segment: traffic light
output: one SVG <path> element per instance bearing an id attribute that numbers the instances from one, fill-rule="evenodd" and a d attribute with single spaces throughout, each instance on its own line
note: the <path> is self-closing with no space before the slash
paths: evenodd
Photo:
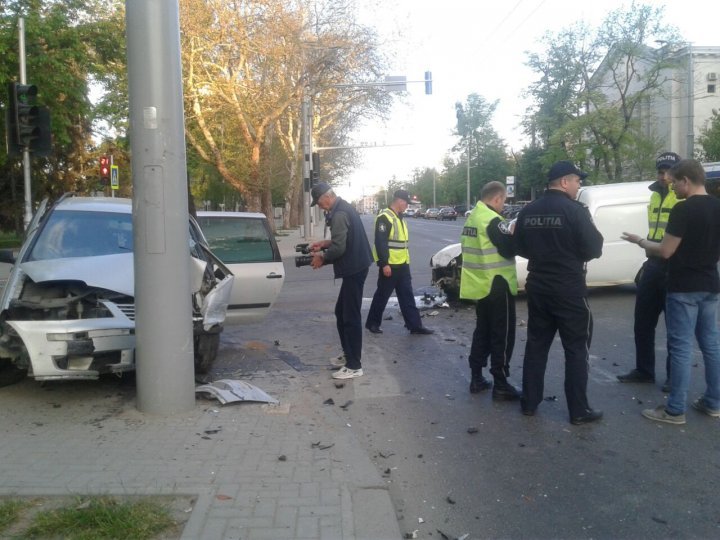
<path id="1" fill-rule="evenodd" d="M 424 75 L 425 85 L 425 91 L 426 95 L 431 95 L 432 93 L 432 74 L 430 71 L 426 71 Z"/>
<path id="2" fill-rule="evenodd" d="M 24 147 L 30 147 L 32 141 L 40 136 L 40 129 L 38 125 L 39 109 L 35 104 L 35 99 L 37 95 L 37 86 L 33 85 L 29 85 L 12 82 L 11 87 L 12 100 L 11 102 L 13 107 L 16 132 L 16 140 L 18 145 Z"/>
<path id="3" fill-rule="evenodd" d="M 100 163 L 99 167 L 101 182 L 108 185 L 110 177 L 110 157 L 107 155 L 102 155 L 100 158 Z"/>
<path id="4" fill-rule="evenodd" d="M 25 149 L 39 156 L 48 156 L 51 152 L 51 140 L 50 111 L 45 107 L 39 107 L 34 103 L 38 92 L 37 86 L 10 82 L 8 88 L 8 106 L 6 114 L 7 142 L 8 155 L 18 155 Z"/>

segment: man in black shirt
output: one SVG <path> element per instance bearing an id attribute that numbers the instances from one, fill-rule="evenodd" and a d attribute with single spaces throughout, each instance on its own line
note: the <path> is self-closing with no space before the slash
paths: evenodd
<path id="1" fill-rule="evenodd" d="M 666 303 L 666 322 L 671 361 L 670 380 L 670 394 L 666 404 L 642 412 L 643 416 L 651 420 L 673 424 L 684 424 L 693 350 L 693 335 L 697 338 L 705 366 L 706 392 L 692 403 L 693 407 L 703 413 L 713 417 L 720 417 L 720 333 L 718 329 L 717 313 L 720 294 L 720 277 L 716 266 L 720 257 L 720 200 L 707 194 L 705 187 L 705 174 L 701 162 L 686 158 L 668 170 L 677 197 L 684 200 L 673 207 L 664 237 L 658 245 L 634 234 L 624 233 L 623 238 L 645 249 L 651 254 L 668 259 L 668 279 Z"/>
<path id="2" fill-rule="evenodd" d="M 337 197 L 329 185 L 325 183 L 318 183 L 311 189 L 312 201 L 311 206 L 317 205 L 326 212 L 326 221 L 331 231 L 331 239 L 312 243 L 310 249 L 313 253 L 312 268 L 317 269 L 328 263 L 333 264 L 335 278 L 343 278 L 335 308 L 336 324 L 346 364 L 331 375 L 336 379 L 346 379 L 359 377 L 363 375 L 361 363 L 362 337 L 362 320 L 361 315 L 362 293 L 369 266 L 372 262 L 372 255 L 366 234 L 359 216 L 354 208 L 341 198 Z"/>
<path id="3" fill-rule="evenodd" d="M 575 200 L 582 181 L 587 175 L 568 161 L 559 161 L 552 166 L 548 175 L 548 189 L 543 197 L 526 206 L 518 215 L 515 233 L 517 254 L 528 259 L 528 276 L 526 284 L 528 311 L 528 328 L 523 373 L 523 384 L 521 406 L 523 414 L 532 416 L 543 399 L 544 377 L 550 346 L 558 330 L 565 352 L 565 392 L 571 423 L 576 425 L 597 421 L 603 414 L 590 408 L 587 398 L 587 385 L 589 365 L 589 348 L 592 336 L 592 316 L 588 302 L 585 275 L 586 262 L 602 254 L 603 237 L 594 225 L 586 207 Z"/>

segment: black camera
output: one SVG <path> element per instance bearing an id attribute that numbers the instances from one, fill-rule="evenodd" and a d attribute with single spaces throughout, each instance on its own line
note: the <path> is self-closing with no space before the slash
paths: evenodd
<path id="1" fill-rule="evenodd" d="M 303 266 L 307 266 L 311 264 L 313 257 L 310 250 L 310 243 L 303 243 L 295 245 L 295 251 L 303 254 L 295 257 L 295 264 L 298 268 Z M 321 251 L 325 251 L 324 249 Z"/>

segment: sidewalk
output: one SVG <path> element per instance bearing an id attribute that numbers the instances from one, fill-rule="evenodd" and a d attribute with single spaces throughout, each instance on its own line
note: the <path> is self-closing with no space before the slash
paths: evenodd
<path id="1" fill-rule="evenodd" d="M 199 397 L 192 412 L 164 417 L 143 414 L 136 409 L 134 386 L 113 379 L 94 382 L 41 384 L 31 380 L 0 389 L 0 495 L 30 496 L 79 494 L 138 495 L 191 495 L 197 498 L 181 537 L 188 540 L 273 539 L 381 540 L 400 539 L 401 535 L 387 487 L 344 418 L 332 407 L 322 404 L 330 396 L 341 404 L 351 390 L 352 381 L 339 388 L 327 385 L 327 368 L 318 365 L 310 369 L 293 369 L 285 362 L 273 361 L 272 354 L 264 370 L 258 370 L 247 380 L 281 401 L 278 405 L 240 403 L 221 406 L 217 401 Z M 220 360 L 220 374 L 223 366 L 250 365 L 251 349 L 241 331 L 228 334 L 229 351 Z M 286 264 L 292 264 L 295 243 L 303 241 L 297 230 L 279 237 L 279 246 Z"/>

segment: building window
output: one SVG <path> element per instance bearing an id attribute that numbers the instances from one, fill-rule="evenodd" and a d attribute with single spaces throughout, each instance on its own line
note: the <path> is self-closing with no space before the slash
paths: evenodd
<path id="1" fill-rule="evenodd" d="M 716 85 L 714 84 L 708 84 L 707 87 L 707 93 L 716 93 Z"/>

